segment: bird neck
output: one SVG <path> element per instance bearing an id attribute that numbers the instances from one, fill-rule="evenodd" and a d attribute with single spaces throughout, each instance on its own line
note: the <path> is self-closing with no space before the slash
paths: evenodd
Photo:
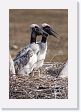
<path id="1" fill-rule="evenodd" d="M 42 43 L 46 43 L 47 41 L 47 36 L 45 37 L 46 36 L 42 36 L 42 40 L 41 41 Z"/>
<path id="2" fill-rule="evenodd" d="M 30 43 L 36 43 L 36 38 L 37 36 L 35 32 L 32 32 L 31 34 L 31 38 Z"/>

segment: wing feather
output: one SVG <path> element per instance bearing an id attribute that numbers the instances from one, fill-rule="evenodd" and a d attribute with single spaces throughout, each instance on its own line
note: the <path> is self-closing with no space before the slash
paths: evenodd
<path id="1" fill-rule="evenodd" d="M 25 67 L 28 63 L 30 59 L 33 55 L 33 53 L 32 49 L 28 49 L 30 50 L 26 50 L 28 51 L 26 52 L 21 55 L 19 55 L 19 57 L 14 60 L 14 64 L 16 73 L 18 73 L 19 70 L 24 68 L 24 65 Z"/>
<path id="2" fill-rule="evenodd" d="M 14 61 L 21 57 L 22 56 L 26 53 L 27 53 L 28 49 L 29 51 L 28 46 L 24 47 L 21 51 L 19 51 L 14 60 Z"/>

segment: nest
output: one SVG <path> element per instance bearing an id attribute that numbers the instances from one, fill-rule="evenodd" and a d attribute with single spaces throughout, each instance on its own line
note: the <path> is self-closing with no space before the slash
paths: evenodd
<path id="1" fill-rule="evenodd" d="M 28 76 L 19 75 L 13 76 L 15 75 L 10 74 L 9 81 L 9 98 L 12 99 L 67 99 L 68 97 L 68 78 L 60 78 L 58 77 L 61 70 L 63 66 L 63 63 L 45 63 L 41 69 L 40 70 L 40 75 L 38 71 L 34 72 L 34 76 L 32 73 Z"/>

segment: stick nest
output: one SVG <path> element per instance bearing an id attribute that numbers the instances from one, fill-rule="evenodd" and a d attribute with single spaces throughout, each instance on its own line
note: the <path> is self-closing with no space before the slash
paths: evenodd
<path id="1" fill-rule="evenodd" d="M 60 78 L 58 77 L 61 70 L 62 70 L 63 64 L 63 63 L 56 62 L 54 63 L 45 63 L 41 69 L 40 70 L 40 75 L 38 72 L 34 72 L 34 76 L 33 77 L 32 73 L 28 76 L 19 75 L 19 74 L 15 76 L 11 74 L 9 76 L 9 98 L 12 99 L 67 99 L 68 97 L 68 78 Z"/>

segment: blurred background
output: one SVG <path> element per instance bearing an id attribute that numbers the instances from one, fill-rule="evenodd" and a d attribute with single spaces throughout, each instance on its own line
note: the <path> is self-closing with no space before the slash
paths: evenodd
<path id="1" fill-rule="evenodd" d="M 25 46 L 29 44 L 31 35 L 29 34 L 31 34 L 30 29 L 30 25 L 34 23 L 40 25 L 43 23 L 45 23 L 50 24 L 53 29 L 55 29 L 55 30 L 60 36 L 60 38 L 58 39 L 54 38 L 51 36 L 49 36 L 47 42 L 48 42 L 48 46 L 47 55 L 45 61 L 47 62 L 51 61 L 52 58 L 52 61 L 57 62 L 57 61 L 59 62 L 63 62 L 67 60 L 68 56 L 68 10 L 66 9 L 10 9 L 9 12 L 9 47 L 12 58 L 15 58 L 16 55 L 18 51 L 19 51 Z M 37 37 L 38 42 L 40 39 L 41 41 L 41 36 Z"/>

